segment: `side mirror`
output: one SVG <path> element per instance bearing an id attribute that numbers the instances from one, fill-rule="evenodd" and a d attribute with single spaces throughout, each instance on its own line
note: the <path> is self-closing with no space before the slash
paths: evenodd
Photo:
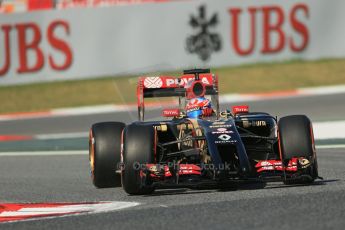
<path id="1" fill-rule="evenodd" d="M 233 115 L 235 115 L 239 113 L 249 113 L 249 106 L 247 105 L 237 105 L 239 106 L 234 106 L 232 107 L 232 111 Z"/>

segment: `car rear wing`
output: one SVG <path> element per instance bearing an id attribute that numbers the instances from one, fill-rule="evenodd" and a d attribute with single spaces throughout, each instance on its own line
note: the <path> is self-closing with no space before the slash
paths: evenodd
<path id="1" fill-rule="evenodd" d="M 211 95 L 211 99 L 214 107 L 217 112 L 219 111 L 218 94 L 218 79 L 217 75 L 210 73 L 210 69 L 195 69 L 191 70 L 185 70 L 181 77 L 163 76 L 140 77 L 138 81 L 137 90 L 138 117 L 139 121 L 144 121 L 145 103 L 144 98 L 167 97 L 179 97 L 179 103 L 181 108 L 182 102 L 186 97 L 188 89 L 185 88 L 191 82 L 195 81 L 202 83 L 204 91 L 203 92 L 204 95 Z"/>

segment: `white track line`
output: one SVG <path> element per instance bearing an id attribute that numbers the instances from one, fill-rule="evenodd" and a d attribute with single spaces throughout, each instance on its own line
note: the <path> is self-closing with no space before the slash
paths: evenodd
<path id="1" fill-rule="evenodd" d="M 80 138 L 84 138 L 88 137 L 89 133 L 87 132 L 78 132 L 76 133 L 66 133 L 48 134 L 42 134 L 36 135 L 35 134 L 34 139 L 43 140 L 59 139 L 63 139 Z"/>
<path id="2" fill-rule="evenodd" d="M 77 115 L 101 114 L 104 113 L 119 112 L 132 111 L 137 109 L 137 106 L 129 105 L 115 105 L 111 104 L 109 105 L 103 105 L 89 106 L 73 108 L 65 108 L 55 109 L 51 110 L 51 113 L 55 116 L 62 116 L 66 115 L 70 116 Z"/>
<path id="3" fill-rule="evenodd" d="M 340 94 L 345 92 L 345 85 L 334 85 L 332 86 L 313 87 L 304 88 L 300 88 L 297 90 L 299 94 L 304 95 L 327 95 Z"/>
<path id="4" fill-rule="evenodd" d="M 333 145 L 317 145 L 316 148 L 319 149 L 338 149 L 345 148 L 345 144 L 335 144 Z"/>
<path id="5" fill-rule="evenodd" d="M 345 121 L 329 121 L 327 122 L 319 122 L 313 123 L 313 127 L 314 131 L 315 139 L 321 140 L 326 139 L 345 139 L 345 132 L 344 134 L 345 126 Z"/>

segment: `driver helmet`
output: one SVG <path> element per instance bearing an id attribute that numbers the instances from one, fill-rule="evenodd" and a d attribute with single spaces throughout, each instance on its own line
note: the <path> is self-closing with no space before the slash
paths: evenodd
<path id="1" fill-rule="evenodd" d="M 203 116 L 203 109 L 210 108 L 212 108 L 210 100 L 204 97 L 199 97 L 189 100 L 189 102 L 187 104 L 186 109 L 187 117 L 190 118 L 199 118 L 202 114 Z"/>

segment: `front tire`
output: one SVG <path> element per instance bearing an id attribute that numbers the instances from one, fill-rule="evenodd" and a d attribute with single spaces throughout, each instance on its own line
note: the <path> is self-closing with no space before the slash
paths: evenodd
<path id="1" fill-rule="evenodd" d="M 125 124 L 120 122 L 102 122 L 100 123 L 93 124 L 90 130 L 89 141 L 89 158 L 91 170 L 91 176 L 93 184 L 98 188 L 102 188 L 117 187 L 121 186 L 121 177 L 116 171 L 120 162 L 121 146 L 121 137 Z"/>
<path id="2" fill-rule="evenodd" d="M 123 154 L 123 158 L 124 168 L 121 174 L 122 176 L 122 184 L 123 188 L 128 194 L 133 195 L 151 194 L 155 189 L 148 184 L 143 184 L 141 170 L 148 163 L 155 163 L 154 155 L 155 149 L 155 139 L 156 137 L 154 128 L 151 126 L 146 126 L 138 124 L 132 124 L 127 126 L 124 132 Z"/>
<path id="3" fill-rule="evenodd" d="M 314 139 L 312 124 L 308 117 L 304 115 L 293 115 L 280 118 L 278 125 L 279 139 L 280 153 L 282 162 L 286 164 L 289 160 L 295 157 L 299 158 L 300 157 L 306 158 L 310 162 L 310 166 L 306 169 L 302 176 L 303 180 L 289 180 L 283 181 L 287 184 L 296 183 L 312 183 L 318 176 L 318 170 Z"/>

